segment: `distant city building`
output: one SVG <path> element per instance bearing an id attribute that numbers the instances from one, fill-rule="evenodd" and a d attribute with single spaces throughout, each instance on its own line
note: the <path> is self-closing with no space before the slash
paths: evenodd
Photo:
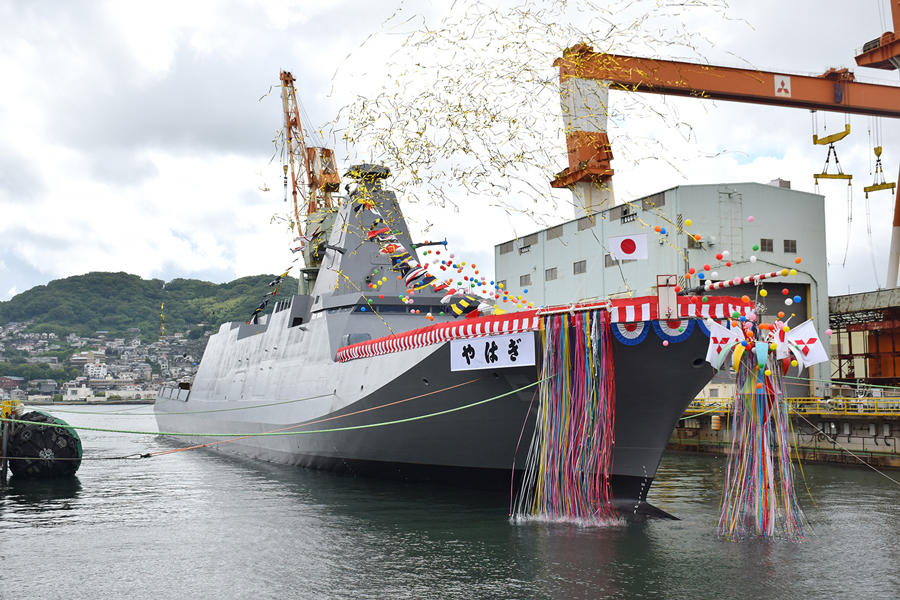
<path id="1" fill-rule="evenodd" d="M 102 379 L 106 377 L 108 372 L 107 365 L 103 363 L 92 363 L 84 366 L 84 375 L 90 379 Z"/>
<path id="2" fill-rule="evenodd" d="M 0 376 L 0 388 L 10 390 L 24 387 L 25 382 L 24 378 L 15 376 Z"/>

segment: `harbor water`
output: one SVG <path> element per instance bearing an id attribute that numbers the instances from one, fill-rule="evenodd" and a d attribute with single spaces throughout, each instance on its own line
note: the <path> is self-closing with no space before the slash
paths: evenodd
<path id="1" fill-rule="evenodd" d="M 512 524 L 508 518 L 509 495 L 501 491 L 479 492 L 438 483 L 417 483 L 356 477 L 239 460 L 207 450 L 192 450 L 147 459 L 129 460 L 84 460 L 75 481 L 29 484 L 14 479 L 0 493 L 0 598 L 80 599 L 115 598 L 528 598 L 900 598 L 900 487 L 870 469 L 820 465 L 804 466 L 810 496 L 802 487 L 800 499 L 816 533 L 801 543 L 747 541 L 740 543 L 718 541 L 715 534 L 725 461 L 723 457 L 666 454 L 650 494 L 649 502 L 682 519 L 592 527 L 538 523 Z M 73 408 L 57 414 L 74 425 L 153 431 L 156 425 L 149 406 Z M 87 458 L 120 456 L 173 448 L 172 443 L 157 436 L 83 431 L 81 435 Z"/>

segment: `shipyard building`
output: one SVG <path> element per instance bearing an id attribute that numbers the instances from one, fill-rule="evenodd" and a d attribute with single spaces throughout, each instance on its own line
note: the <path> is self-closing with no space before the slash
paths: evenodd
<path id="1" fill-rule="evenodd" d="M 676 274 L 683 289 L 690 290 L 705 281 L 718 281 L 794 267 L 798 274 L 764 282 L 768 295 L 757 300 L 764 307 L 763 322 L 772 321 L 780 310 L 793 315 L 792 326 L 812 317 L 822 340 L 829 325 L 824 204 L 824 196 L 790 189 L 790 183 L 778 179 L 770 184 L 749 183 L 682 185 L 594 213 L 589 202 L 582 203 L 576 219 L 495 245 L 495 277 L 514 296 L 521 295 L 538 306 L 573 302 L 593 298 L 656 295 L 657 274 Z M 646 259 L 622 260 L 611 250 L 610 241 L 625 236 L 636 241 L 637 254 L 646 254 Z M 828 384 L 816 381 L 810 388 L 789 390 L 789 395 L 831 395 Z M 808 374 L 813 380 L 830 380 L 829 364 L 815 365 Z M 755 294 L 755 288 L 751 284 L 712 293 L 737 296 Z M 686 276 L 692 268 L 704 274 L 704 280 Z M 716 255 L 728 253 L 721 261 Z"/>

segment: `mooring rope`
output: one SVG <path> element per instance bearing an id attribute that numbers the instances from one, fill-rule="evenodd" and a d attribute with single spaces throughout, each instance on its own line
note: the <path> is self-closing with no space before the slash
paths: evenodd
<path id="1" fill-rule="evenodd" d="M 139 416 L 203 414 L 247 410 L 258 408 L 296 403 L 333 396 L 334 392 L 291 400 L 257 404 L 245 406 L 227 408 L 190 411 L 156 412 L 107 412 L 85 411 L 78 411 L 50 408 L 45 408 L 46 405 L 40 405 L 46 412 L 51 412 L 67 414 L 79 414 L 109 416 Z"/>
<path id="2" fill-rule="evenodd" d="M 151 431 L 78 426 L 39 422 L 17 419 L 0 417 L 0 421 L 21 424 L 25 424 L 76 430 L 141 435 L 154 435 L 178 437 L 229 437 L 242 438 L 318 434 L 365 429 L 407 423 L 431 418 L 464 410 L 488 403 L 509 396 L 538 385 L 543 382 L 543 378 L 522 387 L 491 397 L 456 407 L 421 415 L 388 421 L 326 429 L 299 431 L 278 431 L 247 433 L 199 433 Z M 292 426 L 288 429 L 312 424 L 312 422 Z"/>

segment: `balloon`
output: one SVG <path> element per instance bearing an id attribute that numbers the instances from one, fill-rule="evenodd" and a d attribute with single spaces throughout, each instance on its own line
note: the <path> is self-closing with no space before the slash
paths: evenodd
<path id="1" fill-rule="evenodd" d="M 666 230 L 665 228 L 661 228 L 660 233 L 664 235 L 666 234 Z"/>
<path id="2" fill-rule="evenodd" d="M 667 340 L 666 340 L 662 342 L 662 344 L 665 348 L 666 347 L 669 345 L 669 341 Z"/>
<path id="3" fill-rule="evenodd" d="M 789 290 L 787 288 L 783 288 L 782 290 L 782 294 L 786 296 L 789 294 Z"/>
<path id="4" fill-rule="evenodd" d="M 686 226 L 690 227 L 692 224 L 692 220 L 690 219 L 686 219 L 684 223 L 685 223 Z"/>
<path id="5" fill-rule="evenodd" d="M 792 359 L 790 364 L 791 364 L 792 367 L 797 367 L 798 365 L 798 363 L 796 359 Z"/>
<path id="6" fill-rule="evenodd" d="M 655 226 L 654 229 L 654 231 L 659 232 L 661 231 L 661 227 L 659 226 Z"/>
<path id="7" fill-rule="evenodd" d="M 793 301 L 796 303 L 800 303 L 802 300 L 801 296 L 797 295 L 793 297 Z"/>
<path id="8" fill-rule="evenodd" d="M 732 266 L 732 264 L 729 260 L 727 263 L 726 261 L 726 266 L 728 267 Z"/>
<path id="9" fill-rule="evenodd" d="M 704 264 L 703 269 L 707 271 L 709 271 L 711 268 L 712 267 L 708 264 Z"/>
<path id="10" fill-rule="evenodd" d="M 753 252 L 754 251 L 758 251 L 759 250 L 759 246 L 758 244 L 754 244 L 752 247 Z"/>
<path id="11" fill-rule="evenodd" d="M 712 271 L 710 274 L 711 279 L 712 278 L 716 278 L 718 277 L 718 273 L 716 271 Z"/>
<path id="12" fill-rule="evenodd" d="M 723 253 L 717 253 L 716 255 L 716 259 L 718 260 L 722 260 L 724 257 Z"/>
<path id="13" fill-rule="evenodd" d="M 688 271 L 689 274 L 692 274 L 696 273 L 696 272 L 695 268 L 691 267 Z"/>
<path id="14" fill-rule="evenodd" d="M 793 304 L 793 300 L 790 298 L 788 298 L 784 300 L 785 305 L 789 306 Z"/>
<path id="15" fill-rule="evenodd" d="M 723 257 L 726 257 L 726 259 L 729 255 L 730 254 L 728 250 L 724 250 L 722 253 Z"/>
<path id="16" fill-rule="evenodd" d="M 800 264 L 802 261 L 801 257 L 796 257 L 795 259 L 795 263 L 798 264 Z"/>
<path id="17" fill-rule="evenodd" d="M 791 269 L 789 273 L 793 276 L 796 275 L 797 275 L 797 270 L 795 269 Z"/>
<path id="18" fill-rule="evenodd" d="M 747 221 L 751 223 L 755 221 L 755 217 L 753 216 L 748 216 Z"/>
<path id="19" fill-rule="evenodd" d="M 759 293 L 761 297 L 766 297 L 768 294 L 767 290 L 763 289 L 761 289 Z"/>
<path id="20" fill-rule="evenodd" d="M 703 279 L 705 278 L 705 274 L 701 272 L 702 273 L 698 273 L 698 278 L 702 280 Z"/>
<path id="21" fill-rule="evenodd" d="M 757 257 L 755 255 L 751 255 L 749 260 L 750 260 L 751 263 L 755 263 L 757 261 Z"/>
<path id="22" fill-rule="evenodd" d="M 750 299 L 748 295 L 743 295 L 741 298 L 742 301 L 746 303 L 750 303 Z"/>
<path id="23" fill-rule="evenodd" d="M 677 285 L 675 287 L 674 285 L 674 290 L 676 293 L 676 294 L 681 292 L 682 289 L 681 286 Z"/>
<path id="24" fill-rule="evenodd" d="M 826 329 L 825 332 L 826 335 L 830 336 L 833 334 L 833 330 L 829 328 L 830 329 Z"/>

